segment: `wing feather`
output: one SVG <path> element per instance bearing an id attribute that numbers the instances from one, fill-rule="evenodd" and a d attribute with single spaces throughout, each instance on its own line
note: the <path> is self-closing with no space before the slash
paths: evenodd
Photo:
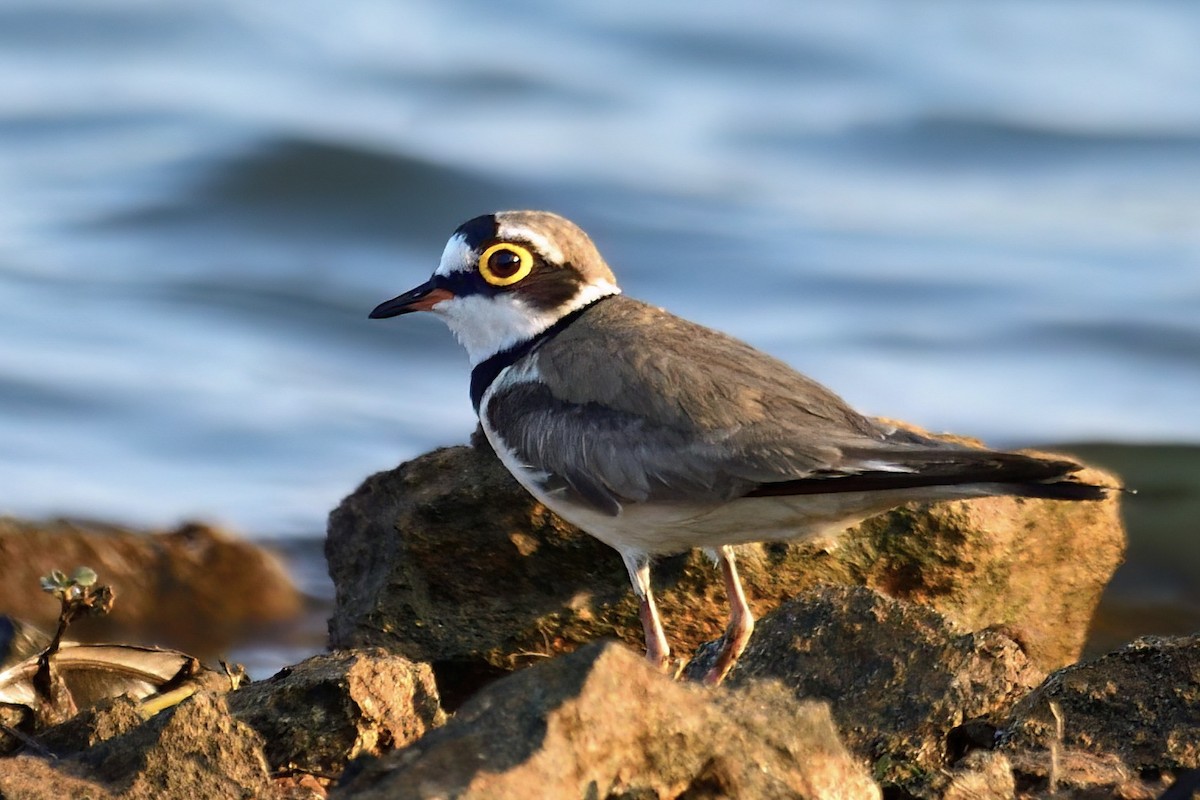
<path id="1" fill-rule="evenodd" d="M 547 487 L 570 492 L 575 500 L 612 515 L 629 503 L 707 504 L 749 496 L 825 493 L 990 482 L 1053 480 L 1078 468 L 1071 462 L 1049 461 L 955 444 L 886 426 L 861 415 L 827 389 L 745 343 L 628 298 L 614 297 L 596 306 L 528 356 L 531 360 L 521 374 L 499 382 L 486 405 L 490 424 L 503 443 L 533 470 L 548 474 Z"/>

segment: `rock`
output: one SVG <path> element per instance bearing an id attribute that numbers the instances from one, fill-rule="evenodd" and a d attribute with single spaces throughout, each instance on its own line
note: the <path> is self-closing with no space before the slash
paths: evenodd
<path id="1" fill-rule="evenodd" d="M 1058 671 L 1015 707 L 1002 735 L 1005 749 L 1046 751 L 1055 743 L 1065 751 L 1079 750 L 1095 756 L 1113 756 L 1131 772 L 1174 771 L 1200 767 L 1200 635 L 1175 638 L 1143 637 L 1105 656 Z M 1056 705 L 1062 721 L 1062 736 L 1060 741 L 1051 704 Z"/>
<path id="2" fill-rule="evenodd" d="M 76 774 L 77 766 L 60 762 L 51 762 L 35 756 L 22 755 L 9 758 L 0 758 L 0 797 L 16 800 L 62 800 L 67 797 L 76 800 L 113 800 L 114 796 L 108 789 L 84 775 Z"/>
<path id="3" fill-rule="evenodd" d="M 416 661 L 433 662 L 446 700 L 445 674 L 458 674 L 466 690 L 450 692 L 454 699 L 471 692 L 481 681 L 614 633 L 633 643 L 641 634 L 622 562 L 611 549 L 562 522 L 523 491 L 487 449 L 457 447 L 434 451 L 393 471 L 373 476 L 331 513 L 325 555 L 336 587 L 336 611 L 330 622 L 330 645 L 335 648 L 382 646 Z"/>
<path id="4" fill-rule="evenodd" d="M 63 725 L 77 727 L 71 734 L 58 737 L 57 742 L 82 749 L 51 763 L 29 754 L 0 759 L 0 796 L 16 798 L 66 797 L 132 800 L 156 800 L 160 798 L 205 798 L 239 800 L 246 797 L 276 797 L 263 754 L 263 742 L 255 731 L 235 719 L 230 713 L 222 695 L 201 692 L 143 722 L 134 700 L 113 699 L 95 707 L 80 724 L 73 720 Z"/>
<path id="5" fill-rule="evenodd" d="M 823 557 L 828 569 L 821 582 L 867 585 L 889 596 L 930 606 L 969 632 L 998 627 L 1020 644 L 1032 663 L 1046 672 L 1076 661 L 1082 651 L 1092 615 L 1113 572 L 1123 562 L 1126 539 L 1120 516 L 1119 496 L 1115 493 L 1103 502 L 1077 502 L 998 497 L 932 504 L 915 504 L 866 520 Z M 1112 486 L 1121 485 L 1118 477 L 1092 468 L 1078 473 L 1083 481 Z"/>
<path id="6" fill-rule="evenodd" d="M 227 669 L 220 671 L 205 667 L 192 656 L 177 651 L 128 645 L 94 645 L 66 643 L 49 658 L 49 671 L 43 671 L 42 656 L 33 656 L 0 673 L 0 722 L 9 727 L 0 730 L 0 754 L 8 754 L 22 745 L 22 735 L 51 736 L 56 728 L 70 728 L 65 722 L 77 723 L 89 717 L 79 712 L 113 698 L 124 697 L 152 704 L 181 700 L 183 693 L 207 690 L 221 692 L 230 690 L 244 679 L 244 674 Z"/>
<path id="7" fill-rule="evenodd" d="M 624 567 L 615 552 L 556 517 L 525 492 L 484 445 L 440 449 L 368 479 L 330 515 L 326 554 L 336 591 L 336 610 L 329 627 L 334 647 L 377 645 L 435 666 L 444 700 L 468 693 L 486 679 L 611 634 L 642 648 L 642 631 Z M 832 540 L 749 545 L 739 548 L 739 566 L 753 611 L 760 617 L 784 600 L 822 584 L 867 585 L 891 596 L 927 604 L 970 631 L 1002 626 L 1042 669 L 1056 668 L 1077 658 L 1101 590 L 1123 555 L 1124 538 L 1115 498 L 1100 503 L 990 498 L 906 507 L 875 518 Z M 657 597 L 675 653 L 688 653 L 723 630 L 728 610 L 720 580 L 702 553 L 660 560 L 653 571 Z M 1114 477 L 1089 469 L 1084 479 L 1115 484 Z"/>
<path id="8" fill-rule="evenodd" d="M 68 671 L 62 675 L 64 685 L 70 689 L 74 703 L 80 710 L 67 720 L 43 729 L 36 726 L 24 729 L 55 755 L 64 756 L 81 752 L 103 741 L 128 732 L 163 709 L 180 703 L 190 695 L 205 692 L 225 694 L 246 680 L 244 673 L 236 670 L 217 670 L 202 666 L 189 656 L 173 651 L 145 651 L 167 669 L 157 675 L 153 674 L 155 664 L 136 658 L 113 662 L 107 660 L 105 651 L 118 650 L 138 651 L 144 648 L 115 645 L 77 645 L 63 648 L 59 655 L 81 651 L 81 661 L 87 659 L 89 651 L 95 659 L 94 665 L 113 674 L 91 674 Z M 116 674 L 123 665 L 125 674 Z"/>
<path id="9" fill-rule="evenodd" d="M 228 695 L 228 702 L 235 716 L 258 731 L 264 739 L 267 758 L 274 772 L 303 772 L 329 777 L 340 775 L 348 761 L 362 755 L 378 755 L 408 745 L 445 721 L 430 667 L 375 649 L 317 655 L 264 681 L 252 683 Z"/>
<path id="10" fill-rule="evenodd" d="M 57 625 L 58 604 L 39 590 L 38 578 L 54 569 L 72 570 L 79 565 L 91 566 L 118 596 L 112 614 L 72 626 L 71 636 L 91 641 L 126 641 L 158 644 L 179 648 L 203 658 L 221 655 L 229 645 L 258 626 L 291 619 L 301 612 L 302 598 L 277 559 L 261 548 L 205 525 L 188 524 L 169 532 L 141 532 L 99 523 L 59 520 L 35 523 L 0 516 L 0 562 L 5 565 L 5 579 L 0 585 L 0 613 L 8 613 L 52 630 Z"/>
<path id="11" fill-rule="evenodd" d="M 939 793 L 941 800 L 1011 800 L 1016 792 L 1012 768 L 1004 754 L 987 751 L 975 751 L 963 758 L 946 776 L 947 781 L 945 786 Z"/>
<path id="12" fill-rule="evenodd" d="M 946 743 L 949 732 L 966 721 L 984 717 L 1001 717 L 1045 677 L 1013 641 L 995 630 L 963 633 L 933 609 L 886 597 L 864 587 L 826 587 L 789 601 L 760 621 L 750 644 L 726 682 L 731 687 L 746 686 L 763 679 L 778 679 L 800 698 L 829 700 L 841 737 L 854 752 L 874 764 L 874 775 L 885 784 L 904 785 L 947 766 L 952 760 Z M 704 673 L 704 656 L 688 667 Z"/>
<path id="13" fill-rule="evenodd" d="M 103 742 L 129 733 L 147 721 L 137 698 L 126 695 L 100 701 L 93 706 L 82 711 L 74 717 L 39 734 L 36 739 L 56 757 L 66 757 L 79 754 Z"/>
<path id="14" fill-rule="evenodd" d="M 125 800 L 136 800 L 168 797 L 241 798 L 268 794 L 272 790 L 261 737 L 251 728 L 232 717 L 223 695 L 204 693 L 195 695 L 160 713 L 144 724 L 99 743 L 77 756 L 77 760 Z"/>
<path id="15" fill-rule="evenodd" d="M 879 790 L 839 742 L 825 703 L 799 702 L 777 684 L 765 683 L 734 692 L 714 692 L 675 682 L 652 671 L 640 656 L 615 643 L 598 643 L 494 682 L 466 703 L 450 722 L 403 750 L 364 763 L 330 795 L 339 798 L 486 798 L 498 800 L 538 797 L 638 798 L 879 798 Z"/>
<path id="16" fill-rule="evenodd" d="M 1004 753 L 1011 765 L 1019 798 L 1052 798 L 1058 800 L 1157 800 L 1171 782 L 1162 776 L 1139 777 L 1114 756 L 1097 756 L 1077 750 L 1062 750 L 1052 760 L 1048 751 L 1021 750 Z"/>

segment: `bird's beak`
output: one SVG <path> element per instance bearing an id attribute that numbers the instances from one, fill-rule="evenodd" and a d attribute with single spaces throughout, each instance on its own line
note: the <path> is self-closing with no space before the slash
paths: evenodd
<path id="1" fill-rule="evenodd" d="M 369 314 L 369 318 L 374 319 L 388 318 L 412 312 L 429 310 L 442 301 L 454 298 L 454 294 L 446 289 L 436 286 L 432 279 L 407 292 L 380 304 Z"/>

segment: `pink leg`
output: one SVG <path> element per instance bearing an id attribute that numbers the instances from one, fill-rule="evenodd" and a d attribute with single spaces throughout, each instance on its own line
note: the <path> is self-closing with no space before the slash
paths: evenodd
<path id="1" fill-rule="evenodd" d="M 670 650 L 653 597 L 650 584 L 650 561 L 648 555 L 637 553 L 622 553 L 636 595 L 639 601 L 639 615 L 643 626 L 646 645 L 646 657 L 653 667 L 660 672 L 667 671 Z"/>
<path id="2" fill-rule="evenodd" d="M 722 645 L 714 665 L 704 677 L 703 681 L 706 685 L 715 686 L 720 684 L 734 665 L 746 647 L 754 627 L 754 618 L 745 598 L 736 567 L 733 548 L 723 545 L 717 553 L 717 559 L 721 568 L 731 609 L 730 620 L 724 635 Z"/>

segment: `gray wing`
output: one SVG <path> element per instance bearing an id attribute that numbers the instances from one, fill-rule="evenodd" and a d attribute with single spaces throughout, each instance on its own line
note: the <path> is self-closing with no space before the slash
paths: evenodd
<path id="1" fill-rule="evenodd" d="M 498 436 L 530 468 L 547 474 L 547 488 L 562 488 L 611 514 L 628 502 L 692 503 L 728 500 L 745 495 L 765 483 L 863 471 L 872 455 L 847 457 L 847 448 L 871 449 L 887 442 L 883 431 L 824 388 L 776 360 L 739 341 L 632 300 L 617 296 L 598 305 L 531 355 L 539 382 L 507 382 L 496 387 L 488 405 L 489 422 Z"/>
<path id="2" fill-rule="evenodd" d="M 741 440 L 728 431 L 712 431 L 697 437 L 697 431 L 663 425 L 657 421 L 598 404 L 577 404 L 557 399 L 544 384 L 528 382 L 497 390 L 488 406 L 489 423 L 501 440 L 528 468 L 545 474 L 544 489 L 565 490 L 598 509 L 614 515 L 626 503 L 651 501 L 681 503 L 732 499 L 748 493 L 767 479 L 805 474 L 802 470 L 789 469 L 789 464 L 812 460 L 811 456 L 788 452 L 779 445 L 748 451 Z M 500 409 L 519 409 L 520 413 L 503 413 Z"/>
<path id="3" fill-rule="evenodd" d="M 563 491 L 605 513 L 616 514 L 627 503 L 713 503 L 748 496 L 841 492 L 987 482 L 1043 481 L 1073 471 L 1078 465 L 962 446 L 881 425 L 859 414 L 829 390 L 742 342 L 628 298 L 614 297 L 596 306 L 529 356 L 540 380 L 507 382 L 495 388 L 488 410 L 492 429 L 526 466 L 545 474 L 545 489 Z"/>

